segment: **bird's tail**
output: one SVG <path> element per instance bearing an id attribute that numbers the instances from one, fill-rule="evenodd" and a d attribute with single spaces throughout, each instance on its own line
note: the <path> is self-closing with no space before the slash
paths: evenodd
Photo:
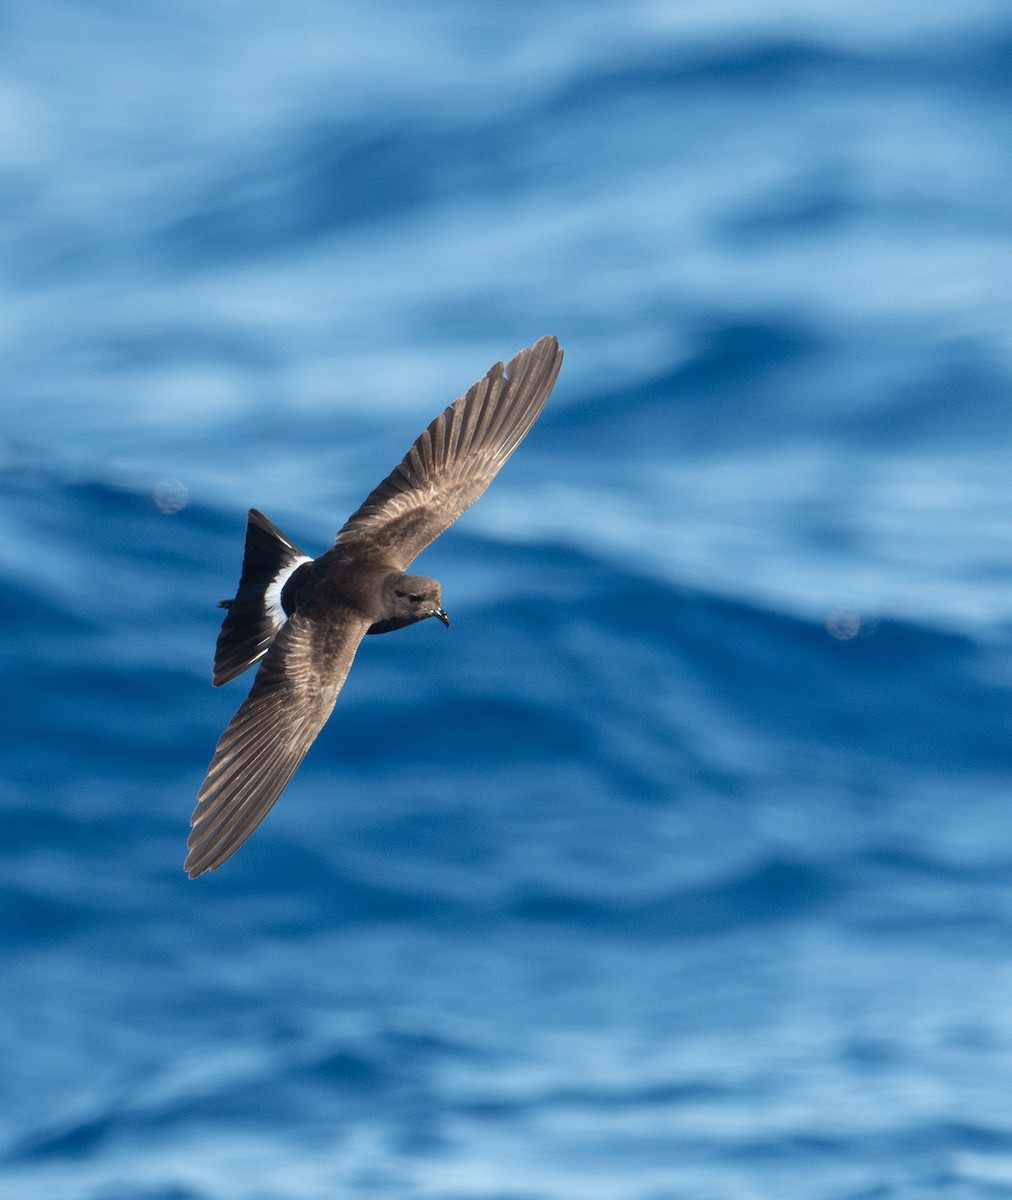
<path id="1" fill-rule="evenodd" d="M 238 676 L 262 657 L 287 619 L 282 593 L 297 571 L 313 561 L 258 510 L 251 509 L 248 514 L 244 558 L 240 583 L 234 599 L 221 601 L 220 606 L 228 610 L 217 640 L 213 676 L 213 686 L 219 686 Z"/>

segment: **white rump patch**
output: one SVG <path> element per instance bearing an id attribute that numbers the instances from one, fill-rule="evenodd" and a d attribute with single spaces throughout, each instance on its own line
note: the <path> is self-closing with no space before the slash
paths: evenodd
<path id="1" fill-rule="evenodd" d="M 312 558 L 305 556 L 299 556 L 283 569 L 268 586 L 264 595 L 265 610 L 278 630 L 287 622 L 287 615 L 282 607 L 281 594 L 285 585 L 297 568 L 306 563 L 313 562 Z"/>

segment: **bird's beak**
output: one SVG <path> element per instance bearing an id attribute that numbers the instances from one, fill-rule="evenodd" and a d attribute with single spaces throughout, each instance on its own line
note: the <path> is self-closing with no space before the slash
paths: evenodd
<path id="1" fill-rule="evenodd" d="M 440 608 L 431 610 L 430 615 L 435 617 L 441 621 L 448 629 L 450 625 L 450 620 L 447 613 L 444 609 Z"/>

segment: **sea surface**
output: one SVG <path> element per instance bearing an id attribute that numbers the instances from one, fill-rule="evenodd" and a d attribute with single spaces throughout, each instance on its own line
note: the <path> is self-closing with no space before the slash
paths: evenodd
<path id="1" fill-rule="evenodd" d="M 994 0 L 540 0 L 291 0 L 7 0 L 0 31 L 0 1196 L 20 1200 L 968 1200 L 1012 1195 L 1012 9 Z M 442 582 L 452 629 L 431 622 L 365 643 L 333 717 L 275 810 L 235 859 L 192 883 L 181 871 L 189 818 L 213 745 L 248 685 L 209 686 L 220 600 L 236 588 L 247 507 L 260 508 L 314 555 L 439 410 L 498 361 L 552 332 L 568 354 L 548 410 L 485 497 L 417 562 Z"/>

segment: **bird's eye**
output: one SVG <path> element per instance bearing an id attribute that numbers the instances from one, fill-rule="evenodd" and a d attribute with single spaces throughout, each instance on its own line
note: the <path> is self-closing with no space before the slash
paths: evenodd
<path id="1" fill-rule="evenodd" d="M 410 602 L 414 603 L 418 603 L 422 597 L 416 594 L 409 594 L 408 598 Z"/>

